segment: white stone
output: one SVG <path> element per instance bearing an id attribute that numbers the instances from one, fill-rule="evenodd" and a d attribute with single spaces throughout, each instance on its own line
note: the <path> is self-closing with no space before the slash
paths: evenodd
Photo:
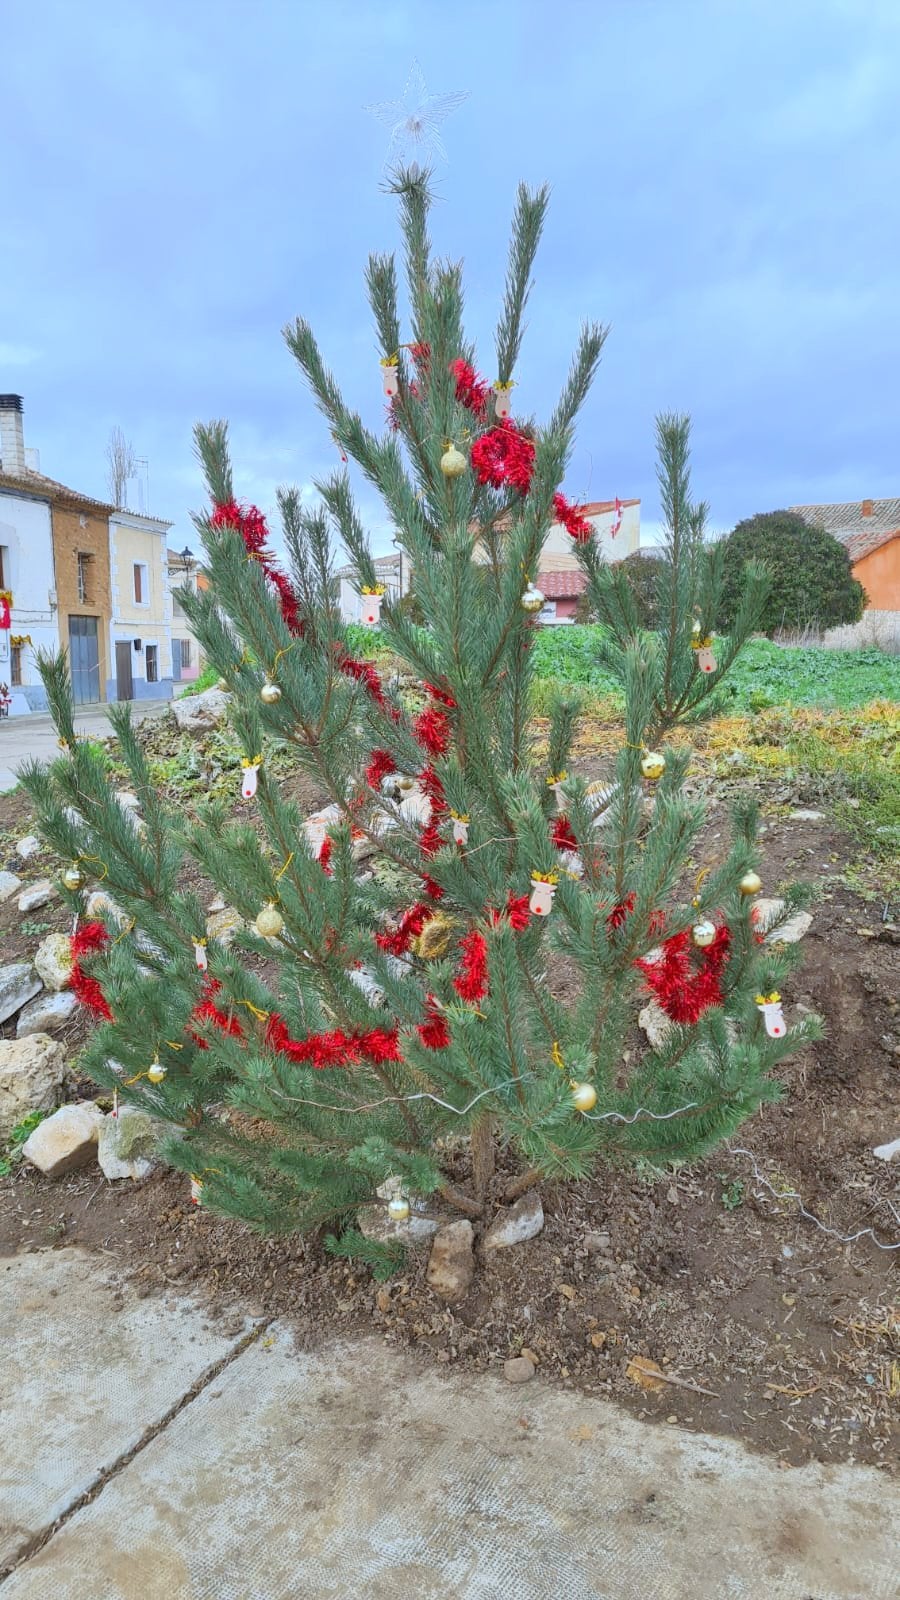
<path id="1" fill-rule="evenodd" d="M 672 1023 L 655 1000 L 651 1000 L 640 1012 L 638 1018 L 639 1025 L 645 1033 L 652 1048 L 658 1050 L 663 1046 L 672 1027 Z"/>
<path id="2" fill-rule="evenodd" d="M 103 1121 L 103 1114 L 97 1106 L 89 1101 L 61 1107 L 37 1126 L 22 1146 L 23 1157 L 48 1177 L 59 1176 L 88 1164 L 96 1158 L 99 1129 Z"/>
<path id="3" fill-rule="evenodd" d="M 73 961 L 69 936 L 62 933 L 51 933 L 42 940 L 34 957 L 34 966 L 39 976 L 49 989 L 56 991 L 66 988 L 71 980 Z"/>
<path id="4" fill-rule="evenodd" d="M 0 1040 L 0 1138 L 5 1138 L 24 1117 L 36 1110 L 52 1110 L 59 1101 L 65 1070 L 65 1054 L 60 1044 L 45 1034 L 35 1034 L 21 1040 Z"/>
<path id="5" fill-rule="evenodd" d="M 437 1231 L 442 1218 L 423 1214 L 425 1210 L 424 1202 L 406 1194 L 401 1179 L 392 1176 L 376 1189 L 376 1194 L 385 1204 L 361 1207 L 358 1216 L 359 1229 L 364 1235 L 378 1242 L 398 1242 L 410 1244 L 432 1237 Z M 410 1203 L 410 1216 L 404 1221 L 394 1221 L 388 1216 L 387 1203 L 404 1195 Z"/>
<path id="6" fill-rule="evenodd" d="M 25 914 L 41 908 L 56 898 L 58 893 L 56 886 L 48 879 L 44 879 L 32 884 L 19 895 L 17 906 L 20 913 Z"/>
<path id="7" fill-rule="evenodd" d="M 86 913 L 89 918 L 97 918 L 112 923 L 122 929 L 130 919 L 127 914 L 107 891 L 99 889 L 92 892 L 88 897 L 86 903 Z"/>
<path id="8" fill-rule="evenodd" d="M 137 811 L 140 807 L 140 803 L 138 797 L 133 792 L 126 790 L 115 790 L 114 797 L 119 806 L 123 809 L 129 811 Z"/>
<path id="9" fill-rule="evenodd" d="M 214 687 L 198 695 L 184 697 L 174 700 L 171 704 L 172 713 L 180 730 L 190 732 L 202 732 L 214 728 L 226 719 L 231 697 L 224 691 Z"/>
<path id="10" fill-rule="evenodd" d="M 896 1158 L 900 1158 L 900 1137 L 888 1143 L 874 1148 L 873 1153 L 876 1158 L 888 1162 Z"/>
<path id="11" fill-rule="evenodd" d="M 511 1207 L 500 1212 L 494 1220 L 482 1239 L 481 1248 L 483 1253 L 525 1242 L 539 1234 L 544 1225 L 544 1215 L 539 1192 L 531 1189 Z"/>
<path id="12" fill-rule="evenodd" d="M 824 820 L 826 814 L 816 809 L 797 809 L 790 813 L 789 820 L 796 821 L 813 821 Z"/>
<path id="13" fill-rule="evenodd" d="M 15 874 L 4 870 L 0 870 L 0 903 L 8 900 L 21 889 L 22 879 Z"/>
<path id="14" fill-rule="evenodd" d="M 27 861 L 40 853 L 43 847 L 38 837 L 30 833 L 16 843 L 16 852 L 23 861 Z"/>
<path id="15" fill-rule="evenodd" d="M 246 926 L 238 911 L 234 907 L 226 906 L 222 909 L 215 911 L 208 916 L 206 922 L 206 936 L 208 940 L 216 939 L 224 948 L 231 945 L 237 932 Z"/>
<path id="16" fill-rule="evenodd" d="M 384 991 L 370 971 L 365 968 L 355 968 L 349 970 L 347 975 L 350 981 L 361 991 L 368 1002 L 373 1006 L 381 1006 L 385 998 Z"/>
<path id="17" fill-rule="evenodd" d="M 78 1003 L 74 994 L 69 991 L 41 994 L 23 1008 L 18 1017 L 16 1032 L 17 1039 L 39 1033 L 53 1035 L 61 1032 L 76 1011 Z"/>
<path id="18" fill-rule="evenodd" d="M 14 963 L 0 968 L 0 1025 L 16 1014 L 30 1000 L 41 991 L 43 984 L 30 963 Z"/>
<path id="19" fill-rule="evenodd" d="M 68 805 L 63 808 L 63 813 L 65 817 L 74 828 L 84 823 L 84 817 L 74 806 Z"/>
<path id="20" fill-rule="evenodd" d="M 134 1180 L 144 1178 L 153 1170 L 158 1139 L 158 1130 L 152 1118 L 136 1106 L 120 1106 L 116 1115 L 110 1114 L 103 1118 L 99 1133 L 98 1158 L 100 1167 L 106 1178 L 112 1181 L 128 1178 Z"/>
<path id="21" fill-rule="evenodd" d="M 796 912 L 777 927 L 772 925 L 784 914 L 785 904 L 784 899 L 774 898 L 761 898 L 754 901 L 754 921 L 756 928 L 765 932 L 766 944 L 782 943 L 789 944 L 798 942 L 805 936 L 812 924 L 813 918 L 809 912 L 802 910 Z"/>

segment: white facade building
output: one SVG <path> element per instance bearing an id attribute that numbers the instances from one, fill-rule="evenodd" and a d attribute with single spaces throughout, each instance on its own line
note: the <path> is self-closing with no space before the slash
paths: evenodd
<path id="1" fill-rule="evenodd" d="M 172 601 L 169 584 L 167 538 L 170 522 L 121 509 L 109 515 L 111 600 L 110 643 L 109 661 L 114 675 L 107 681 L 107 700 L 134 700 L 172 697 Z"/>
<path id="2" fill-rule="evenodd" d="M 11 631 L 0 630 L 0 684 L 8 685 L 10 716 L 46 708 L 46 695 L 34 662 L 37 649 L 56 651 L 60 644 L 54 571 L 51 502 L 0 484 L 0 589 L 11 591 L 15 597 Z"/>

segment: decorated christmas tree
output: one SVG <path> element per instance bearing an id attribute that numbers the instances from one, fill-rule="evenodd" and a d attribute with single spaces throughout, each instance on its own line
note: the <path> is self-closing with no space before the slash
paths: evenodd
<path id="1" fill-rule="evenodd" d="M 518 191 L 492 382 L 483 379 L 464 331 L 461 268 L 431 255 L 428 177 L 414 168 L 395 175 L 405 248 L 408 338 L 404 340 L 395 259 L 372 256 L 367 273 L 387 416 L 374 431 L 347 407 L 304 320 L 285 335 L 341 453 L 382 496 L 410 573 L 418 618 L 382 590 L 346 469 L 321 484 L 312 510 L 293 489 L 278 495 L 288 566 L 278 563 L 261 512 L 236 501 L 224 423 L 196 429 L 212 507 L 198 520 L 209 587 L 180 599 L 231 697 L 229 713 L 243 753 L 231 805 L 209 802 L 191 815 L 162 803 L 126 706 L 111 713 L 142 821 L 117 803 L 104 756 L 76 738 L 65 660 L 46 659 L 42 668 L 63 751 L 53 766 L 24 774 L 46 838 L 67 864 L 62 881 L 74 915 L 75 993 L 99 1018 L 81 1065 L 100 1084 L 170 1125 L 167 1158 L 191 1177 L 195 1199 L 268 1231 L 324 1227 L 334 1248 L 378 1260 L 379 1248 L 357 1230 L 359 1208 L 382 1204 L 401 1235 L 410 1210 L 453 1209 L 478 1219 L 540 1179 L 579 1178 L 599 1160 L 662 1164 L 699 1157 L 779 1091 L 772 1069 L 818 1031 L 814 1017 L 787 1028 L 777 997 L 792 958 L 759 917 L 754 805 L 735 806 L 730 841 L 696 864 L 704 807 L 685 790 L 690 751 L 666 744 L 670 730 L 707 712 L 766 595 L 765 574 L 748 570 L 743 606 L 729 638 L 713 639 L 721 570 L 690 494 L 687 419 L 659 419 L 660 478 L 667 532 L 657 635 L 641 633 L 627 585 L 600 559 L 591 522 L 561 491 L 576 419 L 599 363 L 605 330 L 585 326 L 562 393 L 546 424 L 517 415 L 514 386 L 533 265 L 547 194 Z M 598 619 L 596 655 L 621 678 L 624 708 L 620 746 L 607 784 L 590 784 L 568 771 L 579 706 L 562 699 L 544 727 L 530 715 L 540 555 L 551 522 L 569 533 Z M 385 671 L 358 649 L 335 603 L 334 536 L 350 556 L 364 620 L 391 650 Z M 230 943 L 207 923 L 208 904 L 183 884 L 192 862 L 235 911 Z M 270 770 L 276 750 L 328 800 L 309 818 Z M 662 1011 L 663 1038 L 651 1049 L 635 1019 L 651 998 Z M 783 895 L 785 917 L 801 899 L 797 889 Z"/>

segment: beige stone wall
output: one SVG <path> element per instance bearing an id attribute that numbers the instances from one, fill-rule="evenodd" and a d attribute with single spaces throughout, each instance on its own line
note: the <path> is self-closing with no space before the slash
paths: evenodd
<path id="1" fill-rule="evenodd" d="M 98 618 L 99 674 L 99 697 L 105 698 L 105 681 L 111 676 L 108 655 L 109 624 L 111 616 L 111 600 L 108 517 L 90 509 L 76 510 L 54 505 L 52 509 L 53 548 L 60 638 L 69 648 L 69 617 L 73 615 L 92 616 Z M 78 578 L 78 553 L 84 553 L 91 558 L 87 566 L 87 595 L 84 603 L 79 599 Z"/>

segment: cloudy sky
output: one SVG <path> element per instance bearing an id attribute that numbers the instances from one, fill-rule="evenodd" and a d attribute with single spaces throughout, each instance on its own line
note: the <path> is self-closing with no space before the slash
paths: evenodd
<path id="1" fill-rule="evenodd" d="M 440 251 L 466 258 L 468 325 L 492 377 L 492 330 L 503 278 L 509 217 L 517 180 L 549 181 L 554 189 L 519 376 L 521 408 L 548 415 L 583 317 L 612 324 L 600 378 L 583 416 L 566 486 L 573 497 L 641 496 L 646 530 L 658 515 L 652 446 L 653 413 L 674 407 L 693 413 L 695 490 L 710 501 L 714 527 L 787 503 L 898 494 L 900 196 L 900 4 L 893 0 L 460 0 L 452 5 L 424 0 L 85 0 L 3 7 L 0 59 L 3 153 L 0 193 L 0 389 L 25 395 L 27 443 L 40 447 L 42 469 L 89 493 L 104 490 L 104 442 L 118 423 L 149 463 L 151 509 L 173 520 L 179 548 L 203 495 L 189 436 L 195 418 L 229 417 L 239 492 L 270 508 L 276 482 L 308 483 L 334 467 L 336 454 L 278 332 L 295 313 L 309 316 L 350 400 L 375 425 L 381 414 L 379 371 L 361 279 L 368 251 L 393 247 L 396 218 L 379 186 L 390 135 L 363 107 L 401 94 L 416 56 L 432 93 L 465 88 L 470 98 L 443 125 L 449 162 L 440 165 L 434 236 Z M 387 539 L 372 499 L 364 507 L 380 548 Z"/>

